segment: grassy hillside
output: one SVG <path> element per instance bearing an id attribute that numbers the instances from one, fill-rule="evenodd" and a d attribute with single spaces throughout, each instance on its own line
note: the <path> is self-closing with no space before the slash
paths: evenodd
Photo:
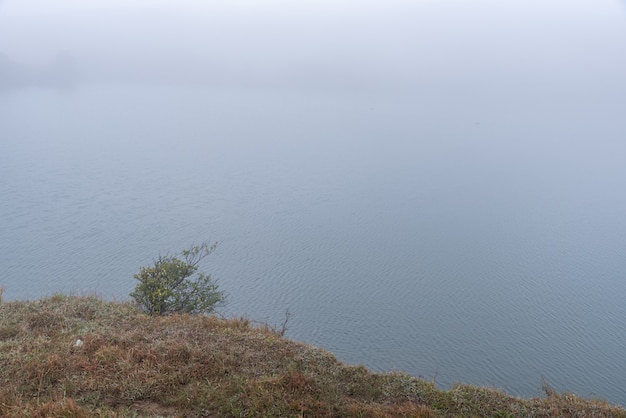
<path id="1" fill-rule="evenodd" d="M 518 399 L 493 390 L 460 384 L 448 391 L 439 390 L 431 383 L 402 374 L 374 374 L 362 367 L 344 365 L 326 351 L 281 337 L 270 329 L 253 327 L 244 319 L 225 320 L 215 317 L 180 315 L 149 318 L 130 304 L 107 302 L 91 297 L 54 296 L 39 301 L 0 303 L 0 417 L 87 417 L 91 416 L 132 417 L 168 416 L 197 417 L 259 416 L 312 417 L 362 416 L 367 417 L 408 416 L 591 417 L 626 417 L 626 411 L 602 402 L 582 400 L 574 396 L 553 394 L 544 399 Z"/>

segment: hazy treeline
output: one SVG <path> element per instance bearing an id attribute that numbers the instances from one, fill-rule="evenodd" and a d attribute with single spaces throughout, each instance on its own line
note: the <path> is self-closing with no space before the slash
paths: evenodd
<path id="1" fill-rule="evenodd" d="M 54 60 L 49 65 L 42 67 L 30 67 L 14 61 L 5 54 L 0 52 L 0 89 L 8 89 L 34 86 L 41 87 L 69 88 L 78 82 L 78 73 L 76 61 L 69 53 L 59 53 Z"/>

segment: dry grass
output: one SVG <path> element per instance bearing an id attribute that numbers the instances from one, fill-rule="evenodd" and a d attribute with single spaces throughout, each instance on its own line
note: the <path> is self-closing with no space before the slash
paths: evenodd
<path id="1" fill-rule="evenodd" d="M 129 304 L 113 303 L 90 297 L 57 296 L 33 302 L 6 302 L 0 305 L 0 417 L 233 417 L 237 416 L 336 417 L 346 416 L 377 417 L 496 416 L 505 417 L 626 417 L 626 411 L 602 402 L 582 400 L 571 395 L 552 394 L 546 398 L 525 400 L 508 396 L 495 390 L 459 385 L 448 391 L 439 390 L 433 384 L 402 374 L 374 374 L 362 367 L 351 367 L 340 363 L 328 352 L 283 338 L 274 329 L 254 327 L 244 318 L 226 320 L 215 317 L 183 315 L 148 317 Z"/>

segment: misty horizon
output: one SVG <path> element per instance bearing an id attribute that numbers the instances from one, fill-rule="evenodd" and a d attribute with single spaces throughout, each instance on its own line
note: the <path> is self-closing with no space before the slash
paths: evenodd
<path id="1" fill-rule="evenodd" d="M 48 76 L 50 85 L 62 79 L 84 82 L 107 82 L 271 86 L 329 91 L 411 93 L 440 88 L 462 89 L 469 95 L 497 95 L 514 83 L 538 94 L 578 89 L 589 91 L 612 89 L 626 69 L 626 57 L 620 49 L 620 40 L 626 33 L 622 3 L 606 1 L 603 9 L 595 8 L 584 1 L 570 2 L 537 3 L 537 14 L 529 14 L 521 3 L 467 5 L 457 0 L 415 3 L 398 0 L 386 3 L 340 1 L 336 3 L 310 2 L 294 5 L 276 0 L 257 3 L 244 1 L 203 3 L 187 1 L 170 5 L 164 2 L 95 2 L 85 5 L 62 1 L 21 0 L 0 2 L 0 51 L 3 55 L 3 85 L 42 84 L 36 79 Z M 58 69 L 58 54 L 72 58 L 72 65 Z M 589 79 L 591 73 L 603 73 L 600 79 Z"/>
<path id="2" fill-rule="evenodd" d="M 0 278 L 5 300 L 30 299 L 58 293 L 91 293 L 126 301 L 136 271 L 160 252 L 176 251 L 194 241 L 222 241 L 208 269 L 230 297 L 225 315 L 243 315 L 268 323 L 281 323 L 286 307 L 294 313 L 288 337 L 330 349 L 340 360 L 381 371 L 401 370 L 416 376 L 437 376 L 438 384 L 467 383 L 503 387 L 514 394 L 536 396 L 543 375 L 559 390 L 601 397 L 626 405 L 626 375 L 616 365 L 624 361 L 626 191 L 626 12 L 623 0 L 362 0 L 179 0 L 0 0 Z"/>

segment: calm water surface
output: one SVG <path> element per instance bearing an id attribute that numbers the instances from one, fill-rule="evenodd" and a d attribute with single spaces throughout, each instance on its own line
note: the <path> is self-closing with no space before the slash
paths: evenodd
<path id="1" fill-rule="evenodd" d="M 222 244 L 206 265 L 230 296 L 226 314 L 246 314 L 258 320 L 279 324 L 287 308 L 292 312 L 288 336 L 328 348 L 349 363 L 362 363 L 378 371 L 398 369 L 448 385 L 456 381 L 500 387 L 512 393 L 527 396 L 539 395 L 542 375 L 557 388 L 626 404 L 626 276 L 626 197 L 625 131 L 600 110 L 583 120 L 563 114 L 550 121 L 540 109 L 523 115 L 523 121 L 497 107 L 467 110 L 430 108 L 408 95 L 390 100 L 366 95 L 292 94 L 285 91 L 100 85 L 69 91 L 23 90 L 0 95 L 0 193 L 0 263 L 6 299 L 32 299 L 57 292 L 96 293 L 108 298 L 125 299 L 134 286 L 132 274 L 160 253 L 182 249 L 194 240 L 222 240 Z"/>
<path id="2" fill-rule="evenodd" d="M 327 41 L 318 39 L 319 27 L 304 13 L 294 14 L 309 32 L 283 21 L 296 36 L 293 44 L 259 31 L 232 44 L 244 51 L 241 77 L 249 81 L 214 87 L 195 67 L 195 86 L 159 79 L 176 68 L 165 66 L 144 84 L 87 81 L 65 91 L 0 83 L 0 282 L 7 300 L 33 299 L 59 292 L 97 295 L 124 301 L 134 286 L 133 274 L 161 253 L 180 251 L 194 241 L 219 240 L 222 244 L 204 265 L 230 297 L 223 315 L 247 315 L 253 319 L 279 325 L 287 309 L 292 313 L 287 336 L 327 348 L 348 363 L 363 363 L 375 371 L 401 370 L 447 386 L 458 381 L 501 388 L 515 395 L 539 396 L 542 377 L 557 389 L 626 404 L 626 57 L 626 10 L 622 1 L 556 1 L 552 2 L 415 2 L 369 15 L 343 10 L 356 25 L 353 33 L 329 16 Z M 1 27 L 23 33 L 19 19 L 39 27 L 26 11 L 3 20 Z M 0 38 L 0 49 L 18 60 L 20 47 Z M 263 58 L 250 43 L 269 54 L 267 66 L 246 64 L 249 57 Z M 275 60 L 296 68 L 273 77 Z"/>

